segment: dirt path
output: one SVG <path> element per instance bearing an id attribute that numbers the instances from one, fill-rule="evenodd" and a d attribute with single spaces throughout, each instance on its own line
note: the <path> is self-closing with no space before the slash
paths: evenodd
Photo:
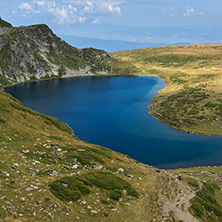
<path id="1" fill-rule="evenodd" d="M 198 222 L 198 220 L 193 216 L 192 216 L 188 210 L 189 207 L 187 207 L 191 205 L 188 203 L 187 202 L 195 196 L 193 195 L 189 195 L 185 197 L 184 198 L 184 199 L 180 201 L 184 203 L 184 210 L 180 208 L 176 207 L 177 203 L 171 202 L 164 196 L 161 197 L 162 200 L 164 204 L 163 205 L 163 213 L 166 214 L 170 214 L 172 211 L 176 217 L 180 220 L 184 222 Z"/>
<path id="2" fill-rule="evenodd" d="M 143 191 L 144 199 L 145 199 L 142 206 L 141 212 L 145 212 L 141 216 L 140 221 L 144 221 L 148 222 L 155 221 L 160 221 L 156 218 L 161 218 L 162 215 L 162 221 L 175 221 L 174 216 L 181 221 L 186 222 L 199 222 L 189 211 L 191 205 L 191 201 L 195 195 L 195 193 L 189 186 L 186 182 L 178 178 L 177 176 L 167 172 L 162 171 L 161 173 L 156 173 L 154 172 L 152 176 L 155 176 L 156 178 L 155 182 L 151 185 L 147 185 L 145 191 Z M 158 195 L 158 201 L 154 203 L 152 203 L 152 210 L 150 204 L 152 192 L 157 189 Z M 151 217 L 151 209 L 154 214 L 154 217 Z"/>
<path id="3" fill-rule="evenodd" d="M 150 200 L 151 192 L 159 182 L 159 178 L 158 175 L 154 175 L 158 177 L 157 178 L 155 182 L 155 183 L 150 186 L 148 185 L 146 186 L 146 190 L 144 194 L 146 198 L 145 202 L 142 208 L 143 208 L 142 211 L 143 212 L 144 212 L 146 213 L 142 215 L 142 221 L 150 222 L 151 220 L 149 212 L 150 210 Z"/>
<path id="4" fill-rule="evenodd" d="M 184 222 L 198 222 L 198 221 L 189 211 L 189 209 L 191 205 L 191 200 L 195 197 L 195 193 L 188 185 L 188 184 L 183 181 L 180 180 L 172 175 L 168 174 L 168 179 L 169 177 L 171 181 L 168 181 L 168 185 L 171 186 L 171 196 L 173 196 L 173 198 L 167 198 L 167 196 L 161 193 L 159 193 L 159 198 L 163 204 L 162 209 L 163 214 L 165 215 L 169 215 L 173 213 L 178 219 Z M 175 190 L 175 187 L 179 188 L 179 190 Z M 174 182 L 174 186 L 172 185 L 172 181 Z M 167 184 L 163 185 L 166 186 L 166 185 Z"/>

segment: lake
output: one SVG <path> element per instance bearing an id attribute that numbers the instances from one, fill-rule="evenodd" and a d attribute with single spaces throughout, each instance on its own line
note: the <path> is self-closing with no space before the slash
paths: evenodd
<path id="1" fill-rule="evenodd" d="M 222 137 L 205 136 L 185 133 L 172 129 L 148 114 L 148 106 L 152 99 L 165 85 L 162 79 L 154 77 L 141 77 L 119 76 L 117 77 L 82 77 L 58 79 L 27 83 L 21 83 L 5 90 L 11 94 L 22 102 L 26 106 L 34 110 L 57 118 L 66 123 L 73 129 L 76 136 L 85 141 L 107 147 L 111 149 L 128 155 L 141 162 L 161 168 L 172 168 L 198 166 L 218 165 L 222 165 Z"/>

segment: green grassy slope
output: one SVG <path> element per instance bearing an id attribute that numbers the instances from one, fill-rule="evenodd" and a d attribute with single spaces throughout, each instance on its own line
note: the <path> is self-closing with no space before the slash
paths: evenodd
<path id="1" fill-rule="evenodd" d="M 125 155 L 110 150 L 106 148 L 81 141 L 73 135 L 72 129 L 57 119 L 38 113 L 25 107 L 16 99 L 4 92 L 0 92 L 0 220 L 5 221 L 109 221 L 179 221 L 179 219 L 188 218 L 195 219 L 192 214 L 202 221 L 208 215 L 209 221 L 221 218 L 220 211 L 222 193 L 218 187 L 222 185 L 219 178 L 222 171 L 221 167 L 207 168 L 182 169 L 174 171 L 160 170 L 140 163 Z M 212 199 L 212 207 L 206 204 L 204 198 L 205 194 Z M 211 183 L 216 183 L 212 188 Z"/>
<path id="2" fill-rule="evenodd" d="M 221 115 L 222 107 L 222 90 L 221 86 L 222 82 L 222 45 L 191 45 L 189 46 L 182 46 L 162 47 L 123 51 L 111 53 L 116 58 L 130 62 L 138 68 L 136 74 L 143 75 L 152 75 L 160 77 L 166 82 L 166 87 L 158 93 L 150 105 L 151 111 L 150 113 L 165 123 L 172 127 L 183 131 L 190 132 L 213 135 L 222 135 L 222 119 Z"/>
<path id="3" fill-rule="evenodd" d="M 24 218 L 30 221 L 71 221 L 75 220 L 84 221 L 113 221 L 120 220 L 124 218 L 131 218 L 136 221 L 144 212 L 140 210 L 143 200 L 142 193 L 145 188 L 145 184 L 153 181 L 155 177 L 152 173 L 155 168 L 146 167 L 132 159 L 124 155 L 112 151 L 106 148 L 84 142 L 75 137 L 71 129 L 65 124 L 54 118 L 38 113 L 27 108 L 7 93 L 0 92 L 0 202 L 0 220 L 7 219 L 6 221 L 12 219 Z M 138 177 L 143 178 L 144 186 L 138 178 Z M 118 172 L 119 167 L 123 169 Z"/>

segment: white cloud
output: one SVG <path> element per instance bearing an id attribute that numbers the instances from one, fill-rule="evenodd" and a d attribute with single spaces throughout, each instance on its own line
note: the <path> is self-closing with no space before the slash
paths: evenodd
<path id="1" fill-rule="evenodd" d="M 195 11 L 194 8 L 187 7 L 186 11 L 187 12 L 183 13 L 183 16 L 187 17 L 194 16 L 195 15 Z"/>
<path id="2" fill-rule="evenodd" d="M 25 10 L 32 10 L 32 6 L 28 3 L 24 2 L 20 4 L 19 7 L 20 9 Z"/>
<path id="3" fill-rule="evenodd" d="M 91 2 L 90 1 L 86 1 L 86 4 L 83 9 L 84 12 L 93 12 L 94 10 L 94 4 Z"/>
<path id="4" fill-rule="evenodd" d="M 167 9 L 166 8 L 162 8 L 162 10 L 163 12 L 168 14 L 169 15 L 173 17 L 177 15 L 176 12 L 175 8 L 171 8 Z"/>
<path id="5" fill-rule="evenodd" d="M 207 15 L 203 12 L 199 12 L 198 15 L 205 17 Z"/>
<path id="6" fill-rule="evenodd" d="M 196 12 L 194 9 L 194 8 L 187 7 L 186 12 L 185 10 L 185 14 L 184 12 L 183 15 L 184 17 L 199 16 L 205 17 L 207 15 L 203 12 Z"/>
<path id="7" fill-rule="evenodd" d="M 19 9 L 26 11 L 27 14 L 31 13 L 40 13 L 50 19 L 54 22 L 58 24 L 65 24 L 84 23 L 87 19 L 91 20 L 93 24 L 99 24 L 100 22 L 98 16 L 102 14 L 112 14 L 121 15 L 121 11 L 120 4 L 126 0 L 53 0 L 32 0 L 32 3 L 23 3 L 19 5 Z"/>
<path id="8" fill-rule="evenodd" d="M 176 9 L 172 8 L 170 10 L 170 16 L 175 16 L 175 10 Z"/>
<path id="9" fill-rule="evenodd" d="M 86 21 L 86 17 L 83 15 L 79 14 L 76 8 L 71 6 L 72 5 L 64 6 L 54 6 L 52 7 L 48 5 L 44 10 L 44 13 L 46 13 L 51 16 L 53 22 L 57 23 L 58 24 L 68 24 L 83 23 Z"/>
<path id="10" fill-rule="evenodd" d="M 101 22 L 99 18 L 97 18 L 93 20 L 92 23 L 93 24 L 100 24 Z"/>
<path id="11" fill-rule="evenodd" d="M 35 1 L 33 2 L 39 6 L 45 6 L 46 2 L 45 4 L 45 1 Z"/>

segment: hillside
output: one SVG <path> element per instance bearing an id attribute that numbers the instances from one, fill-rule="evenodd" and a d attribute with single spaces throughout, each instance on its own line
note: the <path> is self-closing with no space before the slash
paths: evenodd
<path id="1" fill-rule="evenodd" d="M 222 90 L 221 86 L 222 82 L 222 45 L 190 45 L 188 46 L 178 46 L 151 48 L 123 51 L 112 53 L 115 58 L 130 62 L 138 68 L 136 73 L 139 75 L 151 75 L 161 77 L 166 82 L 166 87 L 158 93 L 158 94 L 153 100 L 149 107 L 151 109 L 150 114 L 151 114 L 160 120 L 173 128 L 187 132 L 222 136 L 222 119 L 221 115 L 222 107 Z"/>
<path id="2" fill-rule="evenodd" d="M 200 218 L 208 217 L 213 218 L 222 218 L 221 204 L 222 194 L 218 186 L 222 185 L 220 178 L 222 167 L 210 168 L 199 168 L 173 171 L 161 170 L 140 163 L 127 156 L 96 145 L 81 141 L 73 135 L 72 130 L 65 124 L 54 118 L 38 113 L 27 108 L 7 93 L 0 92 L 0 203 L 0 220 L 11 221 L 17 219 L 24 221 L 78 221 L 179 221 L 175 218 L 185 221 L 196 221 L 189 211 Z M 213 199 L 210 207 L 204 203 L 203 197 L 194 199 L 195 206 L 191 201 L 198 190 L 205 192 Z"/>
<path id="3" fill-rule="evenodd" d="M 26 27 L 23 26 L 19 27 L 13 27 L 8 23 L 1 19 L 0 22 L 0 83 L 4 86 L 19 82 L 57 77 L 67 77 L 84 75 L 119 74 L 129 73 L 130 69 L 127 63 L 120 62 L 112 57 L 111 55 L 104 51 L 91 48 L 79 49 L 71 46 L 64 41 L 57 37 L 47 25 L 34 25 Z"/>
<path id="4" fill-rule="evenodd" d="M 187 169 L 163 170 L 142 164 L 126 155 L 115 152 L 109 149 L 80 140 L 75 136 L 71 128 L 57 119 L 39 113 L 25 107 L 17 100 L 7 93 L 0 91 L 0 221 L 87 221 L 105 221 L 109 222 L 122 221 L 126 222 L 143 221 L 182 221 L 187 222 L 194 221 L 222 221 L 222 179 L 222 167 L 203 167 Z M 125 74 L 134 73 L 136 68 L 138 74 L 160 76 L 166 81 L 167 87 L 160 92 L 151 104 L 151 113 L 173 127 L 185 130 L 185 118 L 182 112 L 188 108 L 189 114 L 189 120 L 196 121 L 196 126 L 192 121 L 187 126 L 190 131 L 194 126 L 202 132 L 204 128 L 200 128 L 202 123 L 208 126 L 207 133 L 214 132 L 220 133 L 220 128 L 215 128 L 221 121 L 219 116 L 220 100 L 220 46 L 197 46 L 158 48 L 129 51 L 114 53 L 115 59 L 103 50 L 89 49 L 80 50 L 69 45 L 60 39 L 45 25 L 39 25 L 15 28 L 0 18 L 0 82 L 3 87 L 19 82 L 58 77 L 101 74 Z M 204 118 L 197 118 L 200 112 L 206 112 Z M 217 115 L 218 120 L 210 122 Z"/>
<path id="5" fill-rule="evenodd" d="M 16 99 L 4 92 L 0 92 L 0 215 L 0 220 L 7 221 L 12 221 L 16 219 L 22 221 L 78 221 L 179 221 L 204 221 L 204 217 L 211 221 L 222 221 L 222 194 L 220 190 L 222 167 L 208 167 L 188 169 L 182 169 L 173 171 L 161 170 L 140 163 L 127 156 L 96 145 L 81 141 L 73 135 L 72 130 L 65 124 L 54 118 L 33 111 L 25 107 Z M 197 216 L 197 220 L 191 215 Z"/>

